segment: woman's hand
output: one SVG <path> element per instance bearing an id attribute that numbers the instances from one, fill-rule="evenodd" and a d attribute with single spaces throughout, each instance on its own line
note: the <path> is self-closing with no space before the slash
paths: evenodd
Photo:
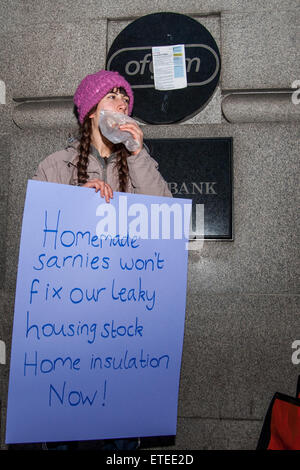
<path id="1" fill-rule="evenodd" d="M 133 155 L 136 155 L 142 150 L 143 146 L 143 132 L 142 130 L 137 123 L 133 122 L 134 123 L 126 123 L 119 126 L 120 131 L 125 131 L 130 133 L 134 139 L 138 142 L 139 146 L 139 148 L 135 151 L 130 153 Z"/>
<path id="2" fill-rule="evenodd" d="M 90 180 L 81 187 L 95 188 L 96 192 L 100 191 L 100 193 L 101 197 L 105 197 L 106 202 L 108 203 L 113 197 L 113 191 L 110 185 L 99 179 L 95 178 L 95 179 Z"/>

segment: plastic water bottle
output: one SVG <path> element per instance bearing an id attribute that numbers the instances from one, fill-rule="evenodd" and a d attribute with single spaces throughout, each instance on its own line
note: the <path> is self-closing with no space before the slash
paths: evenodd
<path id="1" fill-rule="evenodd" d="M 105 110 L 100 111 L 99 127 L 103 135 L 110 141 L 115 144 L 123 142 L 125 146 L 131 153 L 139 149 L 139 144 L 132 136 L 129 132 L 120 130 L 118 126 L 131 122 L 136 122 L 131 118 L 124 114 Z"/>

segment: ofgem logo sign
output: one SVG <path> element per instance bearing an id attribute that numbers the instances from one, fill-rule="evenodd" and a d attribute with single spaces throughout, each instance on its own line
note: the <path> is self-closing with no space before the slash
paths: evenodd
<path id="1" fill-rule="evenodd" d="M 131 85 L 134 90 L 134 102 L 133 115 L 142 121 L 154 124 L 165 124 L 183 121 L 201 111 L 207 105 L 215 91 L 220 77 L 221 65 L 220 53 L 215 40 L 209 31 L 198 21 L 187 16 L 175 13 L 156 13 L 141 17 L 128 25 L 114 40 L 107 55 L 106 66 L 108 70 L 118 71 Z M 152 55 L 152 47 L 173 46 L 176 45 L 184 45 L 187 86 L 179 89 L 156 90 L 154 86 L 154 75 Z"/>
<path id="2" fill-rule="evenodd" d="M 120 74 L 127 78 L 131 78 L 130 82 L 133 89 L 142 88 L 154 88 L 153 73 L 153 65 L 151 47 L 140 47 L 124 48 L 117 51 L 111 56 L 107 63 L 108 70 L 116 70 L 116 63 L 121 63 L 124 67 L 123 72 L 118 66 Z M 213 81 L 219 72 L 220 68 L 220 61 L 216 51 L 209 46 L 204 44 L 189 44 L 185 45 L 186 57 L 186 69 L 188 77 L 188 86 L 203 86 Z M 206 62 L 214 62 L 214 68 L 208 67 Z M 135 59 L 131 59 L 134 55 Z"/>

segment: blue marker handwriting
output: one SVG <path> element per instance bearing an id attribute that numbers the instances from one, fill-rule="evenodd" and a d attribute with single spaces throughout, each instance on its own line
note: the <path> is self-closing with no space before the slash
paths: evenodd
<path id="1" fill-rule="evenodd" d="M 110 355 L 92 354 L 88 368 L 96 372 L 98 371 L 110 369 L 113 371 L 120 371 L 123 373 L 131 369 L 133 370 L 150 368 L 155 369 L 160 368 L 165 369 L 169 368 L 170 357 L 168 354 L 154 355 L 141 349 L 135 352 L 131 353 L 126 349 L 125 351 L 116 353 L 116 355 Z M 47 357 L 41 358 L 37 350 L 33 352 L 25 352 L 24 357 L 24 362 L 23 366 L 24 376 L 34 376 L 54 373 L 59 370 L 79 372 L 82 366 L 80 357 L 73 358 L 69 356 L 62 357 L 60 356 L 53 358 Z"/>
<path id="2" fill-rule="evenodd" d="M 143 337 L 144 327 L 137 316 L 133 321 L 116 322 L 115 320 L 103 321 L 101 325 L 95 322 L 91 323 L 81 320 L 74 322 L 51 322 L 41 323 L 35 322 L 30 319 L 30 312 L 27 310 L 26 319 L 26 326 L 25 335 L 26 339 L 37 340 L 55 338 L 59 336 L 67 338 L 78 338 L 80 337 L 85 340 L 90 344 L 94 344 L 95 341 L 110 338 L 114 339 L 122 337 L 131 338 L 138 337 Z"/>
<path id="3" fill-rule="evenodd" d="M 45 209 L 44 219 L 43 238 L 43 242 L 42 244 L 43 248 L 47 247 L 55 250 L 59 247 L 69 248 L 78 246 L 83 247 L 86 249 L 88 246 L 94 248 L 116 247 L 127 248 L 138 248 L 139 244 L 136 237 L 129 238 L 129 235 L 123 236 L 118 235 L 114 236 L 103 234 L 99 236 L 92 233 L 88 230 L 84 231 L 82 230 L 74 231 L 70 229 L 64 230 L 60 229 L 62 217 L 61 209 L 57 211 L 56 219 L 50 223 L 48 221 L 48 211 Z"/>
<path id="4" fill-rule="evenodd" d="M 130 286 L 125 286 L 115 279 L 115 278 L 106 282 L 111 282 L 111 287 L 109 290 L 107 287 L 101 286 L 80 287 L 78 286 L 67 289 L 59 284 L 56 285 L 52 285 L 48 282 L 42 284 L 38 278 L 34 278 L 31 283 L 29 298 L 29 303 L 33 304 L 35 299 L 46 302 L 55 302 L 63 300 L 63 299 L 69 301 L 73 304 L 81 304 L 84 302 L 90 302 L 94 303 L 101 302 L 104 295 L 111 295 L 111 299 L 122 303 L 129 302 L 135 302 L 143 304 L 148 311 L 153 310 L 156 300 L 156 290 L 154 289 L 150 290 L 144 286 L 141 275 L 136 280 L 131 282 Z M 135 282 L 134 286 L 131 285 Z"/>

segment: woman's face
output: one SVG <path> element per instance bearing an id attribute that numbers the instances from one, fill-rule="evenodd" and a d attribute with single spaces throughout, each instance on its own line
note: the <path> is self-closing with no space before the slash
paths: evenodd
<path id="1" fill-rule="evenodd" d="M 92 121 L 92 133 L 96 133 L 99 134 L 99 128 L 98 123 L 99 125 L 100 112 L 103 110 L 111 111 L 121 113 L 128 115 L 129 97 L 125 94 L 125 90 L 116 88 L 115 88 L 110 92 L 104 96 L 98 104 L 96 110 L 89 115 L 89 116 Z"/>
<path id="2" fill-rule="evenodd" d="M 98 119 L 100 115 L 100 111 L 104 110 L 116 112 L 121 113 L 128 115 L 129 97 L 123 94 L 119 89 L 115 88 L 110 92 L 98 103 L 96 112 L 96 116 Z"/>

